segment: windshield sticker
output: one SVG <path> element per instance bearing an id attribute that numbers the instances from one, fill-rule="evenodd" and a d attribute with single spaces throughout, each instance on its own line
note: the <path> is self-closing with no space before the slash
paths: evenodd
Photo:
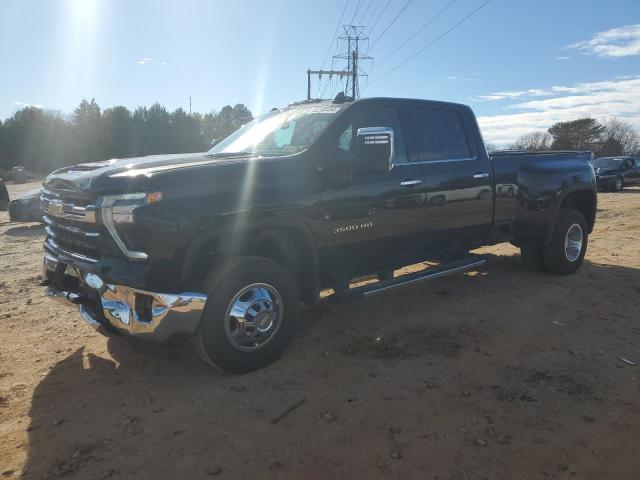
<path id="1" fill-rule="evenodd" d="M 305 114 L 312 113 L 318 113 L 333 114 L 339 112 L 342 106 L 330 105 L 317 105 L 312 107 L 294 107 L 293 110 L 297 110 L 304 111 Z"/>

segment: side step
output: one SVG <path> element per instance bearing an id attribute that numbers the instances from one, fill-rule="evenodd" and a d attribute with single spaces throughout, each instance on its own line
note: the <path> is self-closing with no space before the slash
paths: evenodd
<path id="1" fill-rule="evenodd" d="M 428 268 L 425 270 L 400 276 L 389 280 L 381 281 L 359 287 L 354 288 L 335 294 L 336 300 L 345 301 L 362 299 L 371 296 L 396 288 L 443 277 L 476 269 L 484 266 L 487 262 L 487 258 L 482 256 L 474 255 L 476 256 L 469 256 L 436 267 Z"/>

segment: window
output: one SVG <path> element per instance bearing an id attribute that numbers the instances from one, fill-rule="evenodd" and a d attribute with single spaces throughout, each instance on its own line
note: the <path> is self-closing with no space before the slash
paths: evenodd
<path id="1" fill-rule="evenodd" d="M 357 114 L 355 121 L 351 124 L 343 131 L 338 140 L 338 148 L 346 152 L 352 152 L 355 145 L 355 136 L 359 128 L 370 127 L 389 127 L 393 129 L 394 135 L 394 164 L 407 162 L 405 142 L 398 114 L 395 108 L 385 107 L 373 108 L 367 108 Z"/>
<path id="2" fill-rule="evenodd" d="M 317 104 L 310 104 L 279 110 L 275 110 L 255 119 L 242 127 L 211 149 L 209 153 L 214 156 L 219 155 L 230 155 L 240 153 L 254 153 L 258 155 L 284 155 L 298 153 L 308 148 L 338 115 L 342 107 L 333 105 Z"/>
<path id="3" fill-rule="evenodd" d="M 411 156 L 413 161 L 429 161 L 470 158 L 472 156 L 462 121 L 458 113 L 452 110 L 424 108 L 413 108 L 408 111 L 409 122 L 411 131 L 413 152 Z"/>
<path id="4" fill-rule="evenodd" d="M 344 151 L 349 152 L 351 148 L 353 128 L 351 123 L 342 133 L 339 138 L 338 145 L 339 149 Z"/>

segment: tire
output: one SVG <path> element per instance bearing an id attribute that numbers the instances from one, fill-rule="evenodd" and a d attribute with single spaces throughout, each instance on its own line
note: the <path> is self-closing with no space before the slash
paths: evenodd
<path id="1" fill-rule="evenodd" d="M 545 246 L 542 250 L 542 257 L 545 268 L 549 273 L 560 274 L 572 274 L 579 268 L 583 261 L 587 249 L 588 237 L 588 229 L 584 216 L 580 211 L 573 209 L 561 209 L 559 213 L 552 239 L 549 245 Z M 569 246 L 567 246 L 567 239 L 569 239 Z M 579 248 L 577 242 L 580 241 Z"/>
<path id="2" fill-rule="evenodd" d="M 624 186 L 624 179 L 621 177 L 617 177 L 612 187 L 612 191 L 615 192 L 620 192 L 623 190 Z"/>
<path id="3" fill-rule="evenodd" d="M 228 260 L 213 271 L 206 280 L 208 297 L 199 326 L 194 338 L 194 347 L 203 360 L 213 366 L 230 373 L 245 373 L 265 367 L 280 357 L 288 345 L 295 332 L 300 300 L 295 282 L 284 267 L 268 259 L 261 257 L 239 257 Z M 260 336 L 259 328 L 247 327 L 243 330 L 242 325 L 253 325 L 249 322 L 239 321 L 235 318 L 252 318 L 258 326 L 263 320 L 266 324 L 264 336 Z M 231 315 L 231 308 L 234 302 L 241 312 L 244 308 L 244 317 Z M 243 331 L 248 332 L 245 336 L 241 335 Z M 260 316 L 261 312 L 270 312 Z"/>
<path id="4" fill-rule="evenodd" d="M 539 271 L 545 269 L 543 258 L 542 246 L 538 243 L 531 243 L 529 244 L 523 244 L 520 248 L 520 252 L 521 258 L 524 263 L 528 269 L 535 271 Z"/>

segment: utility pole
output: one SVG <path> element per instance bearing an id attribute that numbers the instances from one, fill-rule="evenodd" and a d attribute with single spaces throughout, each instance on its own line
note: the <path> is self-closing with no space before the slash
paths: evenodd
<path id="1" fill-rule="evenodd" d="M 307 86 L 307 100 L 311 100 L 311 75 L 317 75 L 320 81 L 322 80 L 322 76 L 328 76 L 331 80 L 333 76 L 337 76 L 341 79 L 352 76 L 353 72 L 349 70 L 307 70 L 307 75 L 308 79 Z"/>
<path id="2" fill-rule="evenodd" d="M 189 116 L 193 115 L 192 114 L 192 98 L 193 97 L 189 96 Z"/>
<path id="3" fill-rule="evenodd" d="M 362 72 L 360 66 L 361 60 L 372 60 L 373 58 L 367 55 L 360 54 L 360 45 L 368 42 L 369 38 L 364 33 L 364 26 L 352 25 L 343 25 L 344 34 L 338 38 L 343 42 L 343 50 L 346 46 L 346 51 L 344 50 L 332 58 L 335 60 L 346 60 L 347 64 L 345 70 L 307 70 L 307 100 L 311 100 L 311 75 L 317 75 L 319 81 L 322 81 L 322 75 L 328 75 L 330 81 L 335 76 L 339 76 L 340 80 L 346 78 L 344 89 L 345 94 L 351 90 L 351 95 L 355 100 L 359 95 L 359 90 L 358 79 L 363 76 L 367 76 L 366 72 Z"/>
<path id="4" fill-rule="evenodd" d="M 353 51 L 352 54 L 352 98 L 354 99 L 356 98 L 357 84 L 357 80 L 358 74 L 357 65 L 358 55 L 357 51 Z"/>

